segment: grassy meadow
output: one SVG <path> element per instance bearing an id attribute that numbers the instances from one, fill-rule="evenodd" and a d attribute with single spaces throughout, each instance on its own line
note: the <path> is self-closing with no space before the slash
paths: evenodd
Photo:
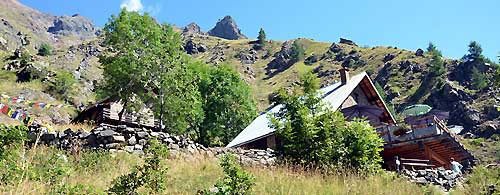
<path id="1" fill-rule="evenodd" d="M 124 153 L 92 152 L 82 152 L 76 157 L 67 152 L 42 146 L 28 150 L 21 149 L 9 154 L 10 158 L 2 164 L 3 168 L 0 172 L 3 178 L 7 183 L 0 185 L 0 191 L 5 194 L 105 194 L 114 178 L 130 172 L 133 166 L 142 164 L 144 162 L 140 156 L 134 154 Z M 255 194 L 440 194 L 434 187 L 421 187 L 389 174 L 385 174 L 374 176 L 361 176 L 354 174 L 341 174 L 327 175 L 284 167 L 263 168 L 259 167 L 244 167 L 256 177 L 256 184 L 251 191 Z M 212 187 L 216 181 L 224 175 L 216 159 L 206 158 L 170 158 L 162 160 L 168 165 L 167 187 L 163 194 L 195 194 L 200 190 Z M 140 193 L 151 194 L 147 189 L 140 189 Z M 11 174 L 6 174 L 9 169 Z"/>

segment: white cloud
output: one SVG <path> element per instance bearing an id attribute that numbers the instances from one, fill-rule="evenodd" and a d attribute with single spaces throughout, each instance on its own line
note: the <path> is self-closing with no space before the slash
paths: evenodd
<path id="1" fill-rule="evenodd" d="M 155 5 L 150 6 L 146 6 L 145 8 L 145 12 L 148 12 L 150 15 L 155 16 L 160 13 L 160 12 L 162 8 L 161 4 L 156 3 Z"/>
<path id="2" fill-rule="evenodd" d="M 120 8 L 124 8 L 128 11 L 134 11 L 138 12 L 142 11 L 144 7 L 141 1 L 142 0 L 123 0 L 120 6 Z"/>

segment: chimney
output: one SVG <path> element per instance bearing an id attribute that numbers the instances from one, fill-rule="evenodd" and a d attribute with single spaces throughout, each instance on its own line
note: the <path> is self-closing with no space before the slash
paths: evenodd
<path id="1" fill-rule="evenodd" d="M 350 80 L 349 71 L 347 68 L 343 67 L 338 71 L 340 71 L 341 83 L 343 85 L 348 84 L 346 83 Z"/>

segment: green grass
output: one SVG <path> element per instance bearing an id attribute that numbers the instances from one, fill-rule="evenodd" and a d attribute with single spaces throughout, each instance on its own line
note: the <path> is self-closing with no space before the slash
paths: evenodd
<path id="1" fill-rule="evenodd" d="M 132 166 L 144 163 L 140 156 L 126 153 L 119 153 L 110 156 L 82 153 L 77 162 L 69 153 L 51 148 L 39 147 L 25 152 L 25 158 L 29 160 L 23 164 L 17 164 L 28 168 L 26 173 L 46 173 L 43 178 L 35 179 L 23 179 L 14 181 L 8 185 L 0 185 L 0 191 L 9 194 L 49 194 L 55 186 L 72 186 L 81 185 L 91 189 L 93 193 L 104 193 L 110 186 L 112 180 L 120 175 L 128 173 Z M 252 191 L 255 194 L 424 194 L 427 190 L 428 194 L 440 194 L 433 188 L 423 188 L 388 174 L 373 176 L 364 176 L 353 174 L 341 174 L 325 175 L 318 173 L 284 167 L 265 168 L 253 167 L 244 168 L 256 177 L 256 184 Z M 163 194 L 195 194 L 199 190 L 212 187 L 217 179 L 223 176 L 222 170 L 215 159 L 207 158 L 190 158 L 186 159 L 164 159 L 169 166 L 167 182 L 167 189 Z M 58 166 L 71 168 L 61 176 L 55 176 L 59 182 L 50 184 L 48 178 L 53 177 L 56 172 L 47 170 L 61 170 Z M 53 166 L 46 166 L 51 157 L 63 154 L 68 155 L 68 162 L 57 161 Z M 143 188 L 141 192 L 147 192 Z"/>

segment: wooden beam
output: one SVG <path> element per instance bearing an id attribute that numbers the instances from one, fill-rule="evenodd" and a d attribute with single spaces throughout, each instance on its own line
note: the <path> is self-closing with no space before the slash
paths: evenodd
<path id="1" fill-rule="evenodd" d="M 449 162 L 444 159 L 439 155 L 431 149 L 431 148 L 424 144 L 425 156 L 430 160 L 435 160 L 439 162 L 441 164 L 446 166 L 448 163 Z"/>

